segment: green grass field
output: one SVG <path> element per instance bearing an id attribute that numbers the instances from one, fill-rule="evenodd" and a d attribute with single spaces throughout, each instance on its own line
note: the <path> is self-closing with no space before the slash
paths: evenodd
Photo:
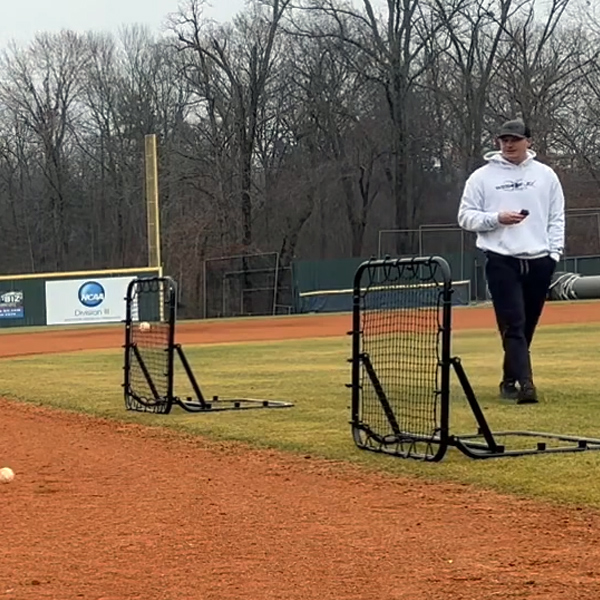
<path id="1" fill-rule="evenodd" d="M 350 342 L 348 337 L 271 343 L 231 344 L 185 347 L 186 354 L 207 397 L 217 394 L 223 396 L 290 400 L 296 405 L 292 408 L 195 415 L 176 410 L 168 417 L 126 412 L 122 392 L 122 350 L 3 359 L 0 395 L 14 399 L 131 422 L 172 427 L 185 432 L 222 440 L 236 440 L 259 446 L 353 462 L 385 472 L 437 480 L 449 480 L 557 502 L 600 507 L 600 482 L 594 477 L 600 466 L 600 452 L 524 457 L 474 461 L 451 448 L 442 463 L 428 464 L 358 451 L 351 438 L 349 422 L 350 391 L 344 385 L 350 381 Z M 496 399 L 501 355 L 498 337 L 494 331 L 455 332 L 453 342 L 453 354 L 460 356 L 493 430 L 531 430 L 600 437 L 597 394 L 600 347 L 600 325 L 582 325 L 577 327 L 547 326 L 538 331 L 532 354 L 541 403 L 533 406 L 517 406 Z M 474 432 L 474 424 L 454 378 L 451 426 L 453 433 Z M 185 397 L 189 388 L 180 384 L 175 391 Z"/>

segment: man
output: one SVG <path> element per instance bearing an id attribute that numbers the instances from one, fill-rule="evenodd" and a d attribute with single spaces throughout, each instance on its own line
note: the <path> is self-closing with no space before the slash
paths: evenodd
<path id="1" fill-rule="evenodd" d="M 516 399 L 519 404 L 538 403 L 529 350 L 537 324 L 543 309 L 552 277 L 564 248 L 564 196 L 559 178 L 553 170 L 535 159 L 536 154 L 531 149 L 531 132 L 521 119 L 504 122 L 496 136 L 500 151 L 487 153 L 484 157 L 487 164 L 474 171 L 466 182 L 458 211 L 458 224 L 465 230 L 477 233 L 477 245 L 486 255 L 485 272 L 504 349 L 503 375 L 500 385 L 500 394 L 502 398 Z"/>

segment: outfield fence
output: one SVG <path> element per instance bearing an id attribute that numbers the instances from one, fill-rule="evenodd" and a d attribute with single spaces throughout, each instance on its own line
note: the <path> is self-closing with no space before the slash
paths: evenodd
<path id="1" fill-rule="evenodd" d="M 352 309 L 352 282 L 357 268 L 367 257 L 321 260 L 296 260 L 284 267 L 278 251 L 250 254 L 207 258 L 202 262 L 201 305 L 193 318 L 215 318 L 319 312 L 346 312 Z M 134 278 L 163 276 L 163 267 L 140 267 L 136 268 L 24 274 L 0 276 L 0 328 L 30 326 L 114 323 L 124 321 L 126 287 Z M 378 231 L 378 258 L 402 258 L 418 256 L 439 256 L 449 263 L 455 284 L 454 303 L 463 305 L 489 300 L 485 271 L 485 256 L 475 246 L 475 236 L 453 224 L 425 224 L 413 229 L 387 229 Z M 600 276 L 600 208 L 567 210 L 567 229 L 565 253 L 556 269 L 560 272 L 587 276 Z"/>
<path id="2" fill-rule="evenodd" d="M 134 279 L 162 275 L 162 269 L 158 267 L 139 268 L 26 274 L 0 276 L 0 328 L 53 325 L 89 325 L 122 322 L 125 318 L 127 285 Z"/>

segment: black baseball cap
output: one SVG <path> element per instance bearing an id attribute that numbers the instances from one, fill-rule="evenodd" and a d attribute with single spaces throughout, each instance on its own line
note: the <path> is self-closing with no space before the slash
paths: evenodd
<path id="1" fill-rule="evenodd" d="M 520 138 L 522 139 L 531 137 L 531 133 L 529 128 L 525 124 L 522 120 L 518 119 L 506 121 L 501 127 L 497 135 L 498 139 L 505 136 L 510 136 Z"/>

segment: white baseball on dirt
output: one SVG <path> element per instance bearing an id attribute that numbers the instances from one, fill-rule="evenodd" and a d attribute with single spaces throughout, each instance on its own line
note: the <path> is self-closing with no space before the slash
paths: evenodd
<path id="1" fill-rule="evenodd" d="M 4 467 L 0 469 L 0 483 L 9 483 L 13 480 L 15 476 L 13 470 L 8 467 Z"/>
<path id="2" fill-rule="evenodd" d="M 149 331 L 150 329 L 150 324 L 147 322 L 141 322 L 139 325 L 139 330 L 142 331 Z"/>

